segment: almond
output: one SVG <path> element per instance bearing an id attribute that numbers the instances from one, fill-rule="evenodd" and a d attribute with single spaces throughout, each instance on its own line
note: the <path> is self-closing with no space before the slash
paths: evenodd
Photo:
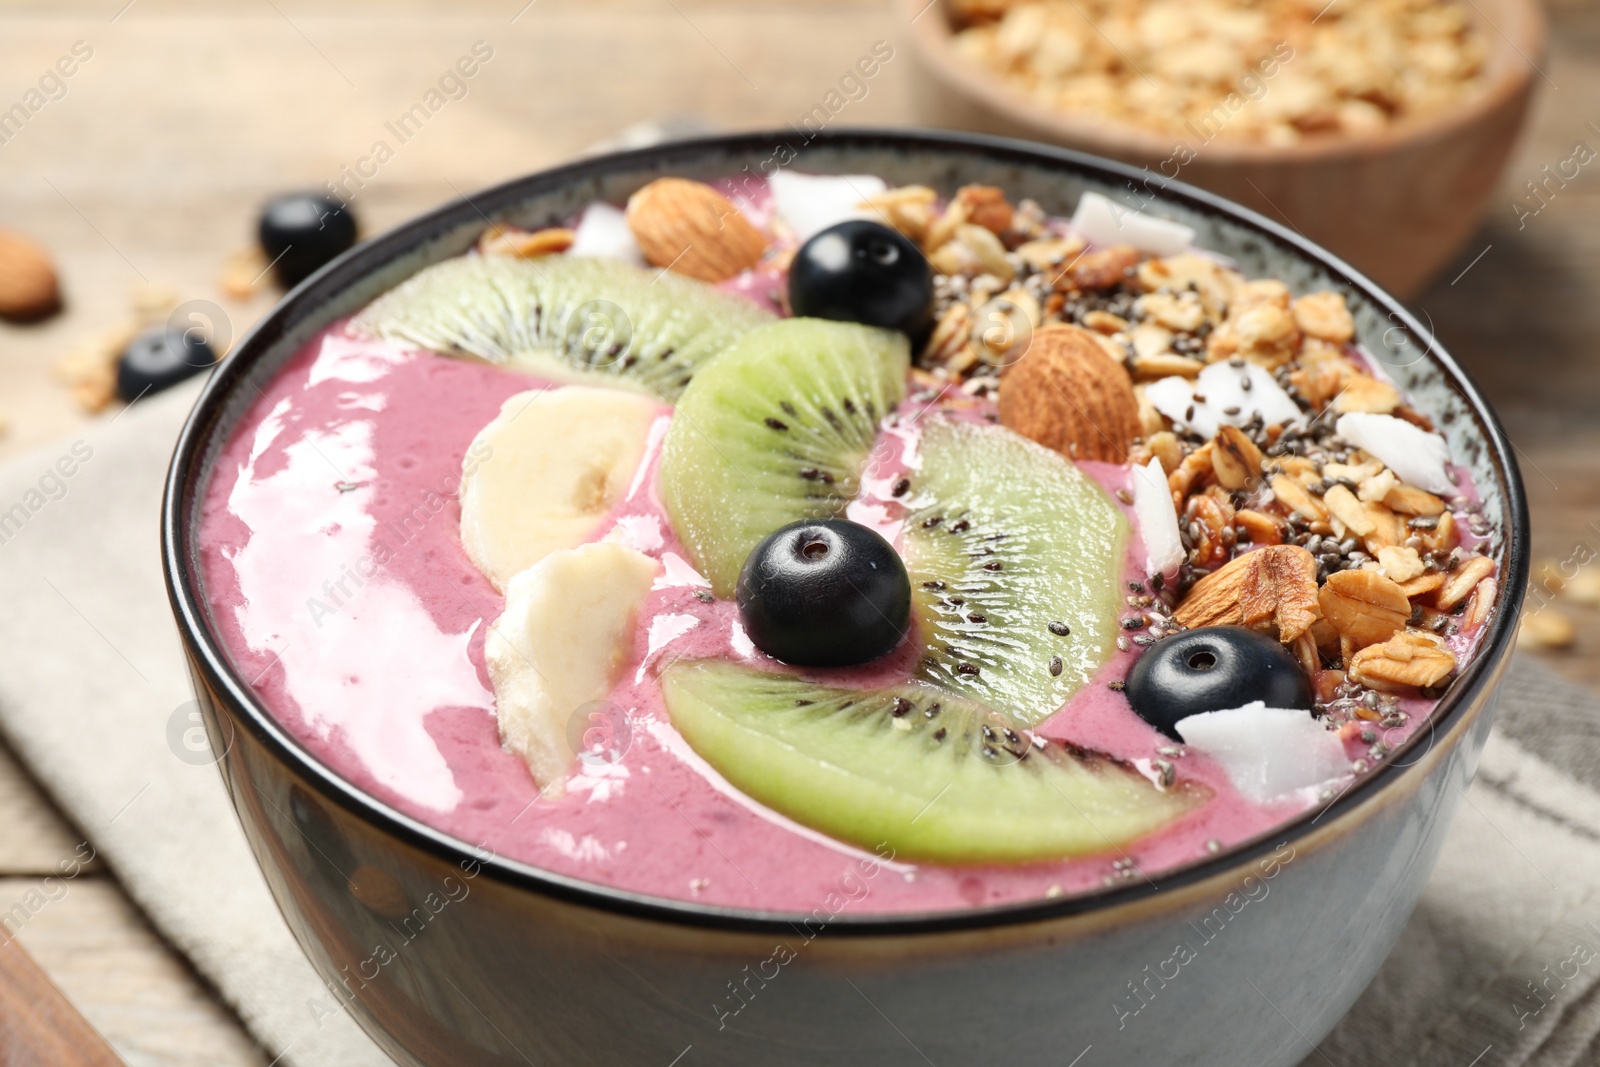
<path id="1" fill-rule="evenodd" d="M 1102 349 L 1092 334 L 1078 327 L 1058 323 L 1036 331 L 1024 355 L 1003 372 L 998 408 L 1003 425 L 1075 460 L 1084 459 L 1124 462 L 1134 439 L 1141 433 L 1138 403 L 1126 371 Z"/>
<path id="2" fill-rule="evenodd" d="M 678 178 L 661 178 L 641 188 L 630 197 L 626 214 L 627 222 L 649 263 L 708 282 L 722 282 L 757 264 L 766 248 L 766 239 L 727 198 L 705 183 Z"/>
<path id="3" fill-rule="evenodd" d="M 1188 628 L 1216 625 L 1243 625 L 1272 634 L 1287 645 L 1307 633 L 1319 616 L 1315 560 L 1302 546 L 1277 545 L 1247 552 L 1196 583 L 1172 615 Z"/>
<path id="4" fill-rule="evenodd" d="M 1437 686 L 1447 678 L 1456 665 L 1454 656 L 1438 636 L 1420 631 L 1408 630 L 1396 634 L 1380 644 L 1374 644 L 1355 653 L 1347 665 L 1352 679 L 1371 688 L 1386 691 L 1411 687 Z"/>
<path id="5" fill-rule="evenodd" d="M 0 317 L 17 321 L 29 321 L 42 318 L 58 309 L 60 302 L 57 275 L 48 255 L 39 244 L 16 232 L 0 230 Z"/>
<path id="6" fill-rule="evenodd" d="M 1405 626 L 1411 614 L 1411 604 L 1399 585 L 1374 570 L 1348 570 L 1333 573 L 1322 588 L 1319 599 L 1322 614 L 1333 626 L 1342 638 L 1347 639 L 1358 649 L 1384 641 Z"/>

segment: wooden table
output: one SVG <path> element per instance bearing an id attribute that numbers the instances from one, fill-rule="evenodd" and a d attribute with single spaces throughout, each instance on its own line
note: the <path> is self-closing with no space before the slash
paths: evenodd
<path id="1" fill-rule="evenodd" d="M 876 39 L 897 39 L 888 0 L 455 0 L 448 5 L 409 0 L 265 0 L 223 5 L 191 0 L 11 0 L 0 4 L 0 105 L 7 106 L 81 39 L 94 54 L 14 140 L 0 146 L 0 227 L 22 228 L 48 244 L 60 261 L 70 308 L 38 328 L 0 327 L 0 415 L 9 423 L 0 458 L 66 433 L 85 419 L 50 371 L 62 351 L 126 315 L 132 285 L 148 280 L 223 306 L 237 335 L 270 301 L 227 302 L 217 285 L 225 254 L 248 244 L 256 205 L 273 192 L 335 180 L 477 40 L 495 49 L 485 68 L 360 190 L 354 205 L 372 233 L 464 192 L 562 160 L 636 122 L 689 114 L 726 129 L 780 126 L 807 113 Z M 1488 224 L 1456 265 L 1417 302 L 1494 399 L 1525 462 L 1538 558 L 1564 559 L 1576 545 L 1600 546 L 1600 169 L 1591 165 L 1520 231 L 1510 203 L 1523 183 L 1568 156 L 1579 139 L 1600 150 L 1600 63 L 1600 0 L 1564 0 L 1554 7 L 1550 80 Z M 208 989 L 141 919 L 111 877 L 101 870 L 76 878 L 68 895 L 22 929 L 19 939 L 131 1064 L 265 1064 L 264 1058 Z M 36 884 L 79 840 L 13 758 L 0 750 L 0 913 Z M 886 125 L 910 120 L 906 56 L 900 51 L 839 121 Z M 1600 690 L 1600 611 L 1581 611 L 1577 650 L 1546 657 L 1562 671 Z"/>

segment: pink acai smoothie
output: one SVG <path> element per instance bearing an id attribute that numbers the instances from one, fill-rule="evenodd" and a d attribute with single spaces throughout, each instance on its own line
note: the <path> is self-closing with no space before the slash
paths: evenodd
<path id="1" fill-rule="evenodd" d="M 207 600 L 237 669 L 286 728 L 339 775 L 386 803 L 473 846 L 561 875 L 657 897 L 764 912 L 810 912 L 845 886 L 852 914 L 935 912 L 1077 894 L 1128 879 L 1156 877 L 1262 835 L 1328 795 L 1306 789 L 1259 804 L 1238 793 L 1221 767 L 1198 751 L 1184 751 L 1137 716 L 1117 687 L 1141 649 L 1117 651 L 1094 679 L 1035 732 L 1126 760 L 1159 787 L 1176 780 L 1210 798 L 1162 831 L 1102 855 L 1012 867 L 919 865 L 845 845 L 773 812 L 735 790 L 678 736 L 663 705 L 657 670 L 671 658 L 719 658 L 773 667 L 742 633 L 734 603 L 711 600 L 666 517 L 656 477 L 660 443 L 673 411 L 664 403 L 633 489 L 591 537 L 619 539 L 664 564 L 641 612 L 629 658 L 596 729 L 610 730 L 604 759 L 583 759 L 558 798 L 543 794 L 522 760 L 501 747 L 484 653 L 485 633 L 505 603 L 461 548 L 457 491 L 468 446 L 510 395 L 549 384 L 497 367 L 356 336 L 341 321 L 316 336 L 285 365 L 249 409 L 216 461 L 204 506 L 200 543 Z M 902 508 L 890 495 L 921 420 L 907 417 L 928 402 L 909 399 L 883 435 L 850 516 L 895 537 Z M 1128 467 L 1086 462 L 1084 469 L 1118 500 L 1134 529 L 1119 585 L 1142 576 L 1143 546 L 1127 498 Z M 892 655 L 881 663 L 828 675 L 858 685 L 906 675 L 907 657 Z M 931 417 L 986 418 L 994 411 L 988 399 L 957 394 L 957 402 Z M 1410 725 L 1383 733 L 1391 747 L 1425 721 L 1432 701 L 1403 699 Z M 741 285 L 759 299 L 782 278 L 749 274 Z M 1347 733 L 1351 761 L 1368 752 L 1370 740 Z M 1465 658 L 1471 634 L 1451 638 Z"/>

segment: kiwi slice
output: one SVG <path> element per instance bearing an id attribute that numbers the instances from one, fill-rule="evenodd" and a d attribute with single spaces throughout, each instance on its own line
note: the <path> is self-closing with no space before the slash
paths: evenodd
<path id="1" fill-rule="evenodd" d="M 799 318 L 773 322 L 744 333 L 718 361 L 704 369 L 682 395 L 663 445 L 660 474 L 663 499 L 674 529 L 718 597 L 732 597 L 743 561 L 762 538 L 791 521 L 839 516 L 858 490 L 860 474 L 877 438 L 880 420 L 902 400 L 909 363 L 909 343 L 903 334 L 849 323 Z"/>
<path id="2" fill-rule="evenodd" d="M 1117 760 L 1055 741 L 1033 738 L 999 713 L 979 703 L 916 682 L 863 692 L 817 685 L 798 676 L 767 673 L 724 661 L 679 661 L 662 673 L 663 691 L 672 722 L 691 747 L 739 790 L 795 821 L 869 850 L 887 844 L 902 859 L 952 864 L 1017 863 L 1108 852 L 1169 823 L 1203 800 L 1204 790 L 1193 786 L 1163 791 Z"/>
<path id="3" fill-rule="evenodd" d="M 903 551 L 912 583 L 915 639 L 923 646 L 917 677 L 1002 710 L 1030 726 L 1055 712 L 1110 658 L 1119 627 L 1120 581 L 1128 522 L 1108 495 L 1073 463 L 1005 428 L 936 416 L 924 421 L 919 469 L 913 472 Z"/>
<path id="4" fill-rule="evenodd" d="M 644 270 L 616 260 L 556 255 L 532 259 L 467 254 L 428 267 L 372 303 L 353 320 L 352 328 L 365 335 L 402 341 L 445 354 L 473 357 L 557 380 L 607 378 L 613 385 L 640 390 L 669 401 L 677 399 L 701 365 L 723 352 L 742 333 L 774 317 L 751 302 L 681 275 Z"/>

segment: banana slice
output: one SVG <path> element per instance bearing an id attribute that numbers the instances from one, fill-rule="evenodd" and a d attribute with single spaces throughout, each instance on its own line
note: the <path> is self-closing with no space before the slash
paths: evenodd
<path id="1" fill-rule="evenodd" d="M 627 391 L 577 386 L 518 393 L 505 401 L 498 416 L 480 431 L 466 454 L 460 490 L 462 543 L 469 557 L 496 588 L 503 591 L 511 578 L 553 552 L 583 544 L 627 490 L 643 457 L 651 425 L 666 408 L 649 398 Z"/>
<path id="2" fill-rule="evenodd" d="M 486 635 L 485 658 L 497 700 L 497 720 L 503 746 L 522 757 L 547 796 L 558 796 L 575 761 L 590 707 L 610 692 L 633 644 L 636 616 L 658 570 L 657 560 L 615 542 L 599 542 L 553 552 L 511 579 L 506 590 L 506 609 Z"/>

